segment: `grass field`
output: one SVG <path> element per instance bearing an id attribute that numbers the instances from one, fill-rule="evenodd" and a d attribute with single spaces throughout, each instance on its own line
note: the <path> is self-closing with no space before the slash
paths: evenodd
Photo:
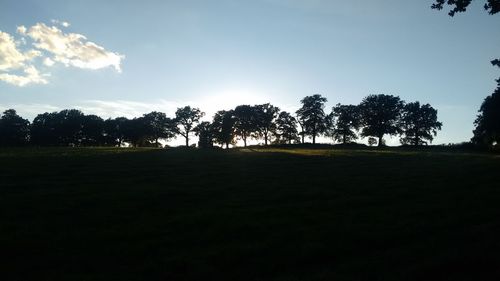
<path id="1" fill-rule="evenodd" d="M 494 155 L 440 151 L 325 149 L 252 149 L 206 151 L 178 149 L 40 148 L 0 149 L 0 269 L 1 281 L 51 280 L 91 281 L 96 280 L 406 280 L 500 280 L 500 157 Z"/>

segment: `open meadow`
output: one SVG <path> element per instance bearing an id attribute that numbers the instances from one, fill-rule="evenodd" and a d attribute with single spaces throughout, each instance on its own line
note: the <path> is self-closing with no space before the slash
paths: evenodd
<path id="1" fill-rule="evenodd" d="M 417 151 L 392 148 L 370 149 L 255 148 L 226 150 L 81 148 L 13 148 L 0 150 L 0 251 L 3 261 L 0 265 L 0 280 L 70 280 L 74 281 L 151 280 L 500 280 L 500 156 L 462 152 L 421 150 Z"/>

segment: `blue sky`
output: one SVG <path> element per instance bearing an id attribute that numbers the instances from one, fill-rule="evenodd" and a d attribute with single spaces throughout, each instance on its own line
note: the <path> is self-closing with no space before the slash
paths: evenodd
<path id="1" fill-rule="evenodd" d="M 488 62 L 500 56 L 500 16 L 489 16 L 481 7 L 482 1 L 476 1 L 466 13 L 450 18 L 445 11 L 430 10 L 431 1 L 383 0 L 377 1 L 355 0 L 346 1 L 326 0 L 264 0 L 242 1 L 230 0 L 136 1 L 0 1 L 0 30 L 17 42 L 16 47 L 26 58 L 30 50 L 40 51 L 33 58 L 25 59 L 16 70 L 14 63 L 1 69 L 2 59 L 0 53 L 0 74 L 25 75 L 23 71 L 30 66 L 36 69 L 38 76 L 29 76 L 35 80 L 22 86 L 0 80 L 0 109 L 13 108 L 30 120 L 38 113 L 66 108 L 76 108 L 105 117 L 133 116 L 159 109 L 171 116 L 176 108 L 187 104 L 200 107 L 209 119 L 215 110 L 231 108 L 239 104 L 270 102 L 289 111 L 296 110 L 302 97 L 318 93 L 328 97 L 328 110 L 336 103 L 358 103 L 368 94 L 394 94 L 407 101 L 419 101 L 435 107 L 444 126 L 433 143 L 461 142 L 471 138 L 474 118 L 483 99 L 493 91 L 500 72 Z M 83 49 L 78 55 L 67 55 L 68 48 L 56 50 L 41 46 L 43 29 L 60 30 L 63 37 L 71 33 L 85 35 L 70 46 Z"/>

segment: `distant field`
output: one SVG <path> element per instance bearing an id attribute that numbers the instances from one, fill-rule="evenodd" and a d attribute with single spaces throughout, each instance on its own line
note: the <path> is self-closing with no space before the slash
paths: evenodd
<path id="1" fill-rule="evenodd" d="M 258 148 L 208 151 L 175 149 L 56 148 L 26 148 L 22 149 L 0 149 L 0 269 L 1 281 L 50 280 L 92 281 L 97 280 L 433 280 L 500 280 L 500 157 L 495 155 L 440 151 L 327 149 L 262 149 Z"/>

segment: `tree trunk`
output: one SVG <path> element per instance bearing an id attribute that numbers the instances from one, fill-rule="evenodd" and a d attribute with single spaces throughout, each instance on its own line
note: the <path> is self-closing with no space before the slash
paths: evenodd
<path id="1" fill-rule="evenodd" d="M 378 136 L 378 147 L 381 147 L 382 145 L 383 135 L 379 135 L 381 136 Z"/>
<path id="2" fill-rule="evenodd" d="M 186 147 L 189 147 L 189 137 L 187 133 L 185 139 L 186 143 Z"/>
<path id="3" fill-rule="evenodd" d="M 266 147 L 268 144 L 268 138 L 267 133 L 264 134 L 265 143 Z"/>
<path id="4" fill-rule="evenodd" d="M 243 137 L 244 145 L 244 147 L 247 147 L 247 138 L 245 137 Z"/>
<path id="5" fill-rule="evenodd" d="M 343 144 L 346 144 L 346 136 L 347 135 L 343 134 Z"/>
<path id="6" fill-rule="evenodd" d="M 301 138 L 301 142 L 303 145 L 305 141 L 305 137 L 303 132 L 302 131 Z"/>
<path id="7" fill-rule="evenodd" d="M 313 133 L 312 138 L 313 144 L 317 143 L 316 142 L 316 135 L 317 134 Z"/>
<path id="8" fill-rule="evenodd" d="M 229 144 L 230 143 L 226 142 L 226 149 L 229 149 Z"/>

